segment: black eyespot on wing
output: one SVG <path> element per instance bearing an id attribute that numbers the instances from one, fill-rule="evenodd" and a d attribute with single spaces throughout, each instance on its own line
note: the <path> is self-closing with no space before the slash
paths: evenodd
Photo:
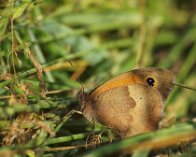
<path id="1" fill-rule="evenodd" d="M 153 78 L 149 77 L 149 79 L 148 77 L 146 81 L 149 86 L 153 87 L 155 82 L 155 80 Z"/>

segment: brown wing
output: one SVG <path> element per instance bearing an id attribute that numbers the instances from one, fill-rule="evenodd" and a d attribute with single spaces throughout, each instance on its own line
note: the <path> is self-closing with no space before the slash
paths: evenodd
<path id="1" fill-rule="evenodd" d="M 134 85 L 129 86 L 130 96 L 135 100 L 137 105 L 136 104 L 135 108 L 130 112 L 134 115 L 133 120 L 131 127 L 131 132 L 130 132 L 125 136 L 135 135 L 133 134 L 138 134 L 155 130 L 158 128 L 160 120 L 161 120 L 163 113 L 164 106 L 164 102 L 162 101 L 162 97 L 158 90 L 154 88 L 149 87 L 145 85 L 137 84 L 136 84 Z"/>
<path id="2" fill-rule="evenodd" d="M 94 109 L 96 116 L 97 121 L 107 126 L 117 133 L 122 137 L 125 137 L 157 129 L 159 121 L 160 121 L 161 115 L 163 108 L 163 104 L 162 99 L 160 93 L 155 89 L 144 85 L 138 84 L 134 84 L 136 85 L 123 86 L 112 89 L 102 93 L 94 101 Z"/>
<path id="3" fill-rule="evenodd" d="M 120 134 L 123 132 L 128 132 L 130 128 L 131 124 L 131 123 L 133 120 L 133 115 L 131 114 L 131 110 L 135 107 L 136 103 L 129 95 L 128 86 L 123 86 L 115 88 L 108 90 L 102 93 L 96 98 L 94 100 L 94 112 L 96 109 L 96 113 L 95 111 L 97 121 L 110 128 L 114 131 Z"/>

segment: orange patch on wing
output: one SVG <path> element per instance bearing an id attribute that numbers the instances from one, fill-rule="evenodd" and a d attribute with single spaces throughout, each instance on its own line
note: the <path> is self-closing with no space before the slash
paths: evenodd
<path id="1" fill-rule="evenodd" d="M 116 88 L 122 86 L 133 84 L 140 82 L 139 78 L 130 72 L 123 74 L 112 79 L 98 87 L 91 93 L 91 96 L 95 97 L 104 92 L 113 88 Z"/>

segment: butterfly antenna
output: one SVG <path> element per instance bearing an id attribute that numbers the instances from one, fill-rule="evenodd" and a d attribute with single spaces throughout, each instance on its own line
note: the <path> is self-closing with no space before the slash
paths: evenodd
<path id="1" fill-rule="evenodd" d="M 178 83 L 174 83 L 174 85 L 176 85 L 180 87 L 185 88 L 191 90 L 196 91 L 196 88 L 188 86 Z"/>
<path id="2" fill-rule="evenodd" d="M 69 64 L 70 64 L 73 69 L 74 67 L 74 66 L 71 61 L 72 60 L 67 60 Z"/>
<path id="3" fill-rule="evenodd" d="M 82 93 L 84 93 L 84 87 L 79 79 L 78 83 L 79 82 L 82 89 Z"/>

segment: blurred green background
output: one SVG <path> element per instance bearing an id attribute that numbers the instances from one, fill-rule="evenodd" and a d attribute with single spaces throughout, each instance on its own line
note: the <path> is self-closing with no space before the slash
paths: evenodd
<path id="1" fill-rule="evenodd" d="M 86 150 L 75 149 L 66 151 L 48 153 L 43 150 L 48 146 L 52 147 L 67 146 L 85 144 L 86 134 L 92 131 L 92 127 L 83 117 L 76 114 L 72 116 L 65 114 L 74 109 L 79 111 L 79 106 L 76 100 L 76 94 L 81 88 L 80 81 L 84 87 L 85 91 L 89 91 L 96 87 L 105 81 L 117 75 L 138 67 L 160 67 L 168 69 L 174 72 L 176 76 L 176 81 L 190 86 L 195 87 L 196 83 L 195 65 L 196 57 L 196 0 L 115 0 L 111 1 L 101 0 L 97 1 L 89 0 L 0 0 L 0 138 L 2 147 L 0 151 L 6 155 L 21 154 L 28 156 L 69 156 L 78 155 Z M 180 88 L 175 87 L 166 103 L 165 116 L 166 125 L 170 126 L 176 123 L 190 121 L 194 118 L 196 111 L 196 101 L 195 92 Z M 103 127 L 98 125 L 97 130 L 100 131 Z M 57 139 L 52 139 L 55 133 Z M 106 135 L 105 141 L 109 141 Z M 33 148 L 44 148 L 39 150 Z M 77 136 L 71 137 L 76 134 Z"/>

